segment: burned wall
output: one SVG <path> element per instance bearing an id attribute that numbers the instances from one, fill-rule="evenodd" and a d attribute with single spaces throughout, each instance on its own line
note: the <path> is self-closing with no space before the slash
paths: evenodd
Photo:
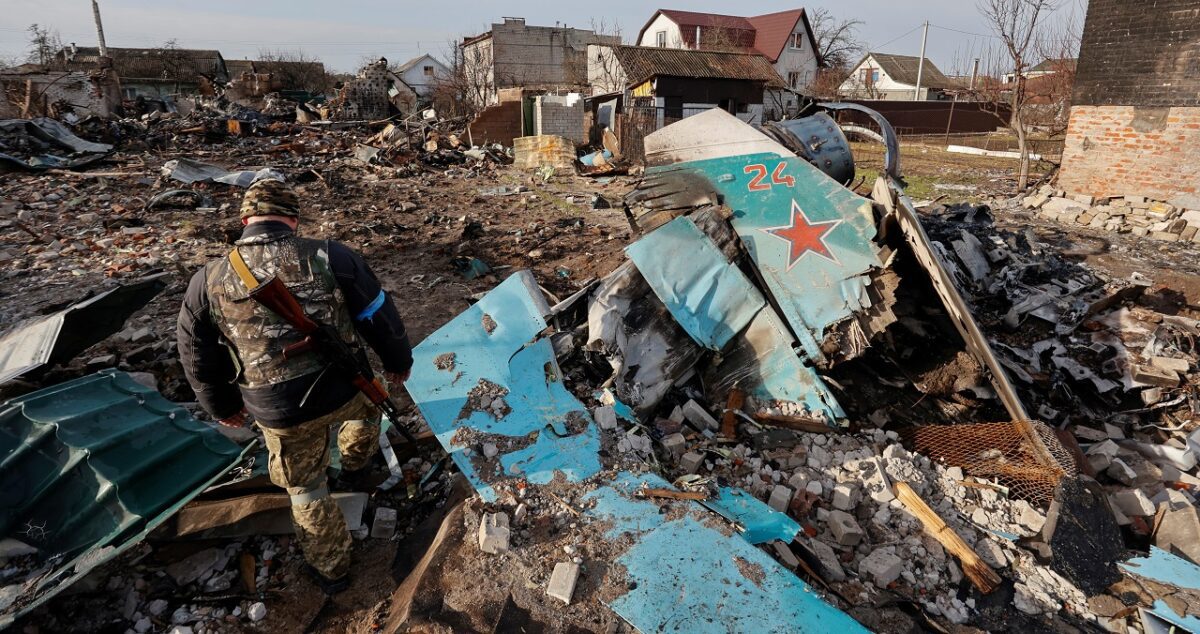
<path id="1" fill-rule="evenodd" d="M 61 72 L 0 73 L 0 118 L 27 118 L 41 116 L 61 116 L 71 111 L 79 116 L 94 115 L 107 118 L 117 113 L 121 106 L 121 85 L 116 73 L 110 70 L 90 72 L 77 71 Z"/>
<path id="2" fill-rule="evenodd" d="M 1093 0 L 1089 5 L 1080 52 L 1073 100 L 1059 185 L 1068 192 L 1097 196 L 1137 195 L 1166 201 L 1197 194 L 1200 179 L 1200 77 L 1200 7 L 1193 0 L 1161 0 L 1151 5 L 1135 0 Z"/>

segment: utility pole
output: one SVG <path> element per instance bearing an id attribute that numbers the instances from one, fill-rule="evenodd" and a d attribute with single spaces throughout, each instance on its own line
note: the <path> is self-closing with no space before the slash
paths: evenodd
<path id="1" fill-rule="evenodd" d="M 108 57 L 104 34 L 102 24 L 100 10 L 98 4 L 98 0 L 92 0 L 92 6 L 94 15 L 94 19 L 97 32 L 99 55 L 102 58 Z"/>
<path id="2" fill-rule="evenodd" d="M 975 58 L 974 60 L 972 73 L 969 87 L 972 91 L 975 89 L 977 80 L 980 61 L 980 58 Z"/>
<path id="3" fill-rule="evenodd" d="M 920 100 L 920 96 L 924 62 L 929 27 L 929 23 L 927 20 L 924 24 L 923 34 L 918 67 L 918 71 L 914 96 L 914 101 Z"/>

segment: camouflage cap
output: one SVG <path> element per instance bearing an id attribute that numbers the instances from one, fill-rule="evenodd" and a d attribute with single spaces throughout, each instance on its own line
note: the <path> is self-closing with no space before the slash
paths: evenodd
<path id="1" fill-rule="evenodd" d="M 270 179 L 265 179 L 256 182 L 249 187 L 244 196 L 240 211 L 240 217 L 244 219 L 254 216 L 273 215 L 299 217 L 300 213 L 299 197 L 291 187 L 282 181 Z"/>

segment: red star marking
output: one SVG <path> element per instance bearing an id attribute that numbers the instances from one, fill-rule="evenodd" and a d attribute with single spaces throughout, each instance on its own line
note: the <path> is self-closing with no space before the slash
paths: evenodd
<path id="1" fill-rule="evenodd" d="M 789 243 L 788 271 L 808 253 L 814 253 L 836 264 L 840 263 L 825 241 L 825 236 L 844 221 L 841 219 L 811 222 L 797 202 L 792 200 L 792 216 L 790 225 L 760 229 L 765 232 Z"/>

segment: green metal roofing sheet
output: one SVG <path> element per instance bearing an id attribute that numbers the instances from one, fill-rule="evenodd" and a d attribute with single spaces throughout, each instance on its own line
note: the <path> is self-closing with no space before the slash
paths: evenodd
<path id="1" fill-rule="evenodd" d="M 38 548 L 40 561 L 50 564 L 24 581 L 19 592 L 0 587 L 0 628 L 138 541 L 238 462 L 244 450 L 153 390 L 134 382 L 126 373 L 108 370 L 18 397 L 0 406 L 0 537 L 16 539 Z"/>

